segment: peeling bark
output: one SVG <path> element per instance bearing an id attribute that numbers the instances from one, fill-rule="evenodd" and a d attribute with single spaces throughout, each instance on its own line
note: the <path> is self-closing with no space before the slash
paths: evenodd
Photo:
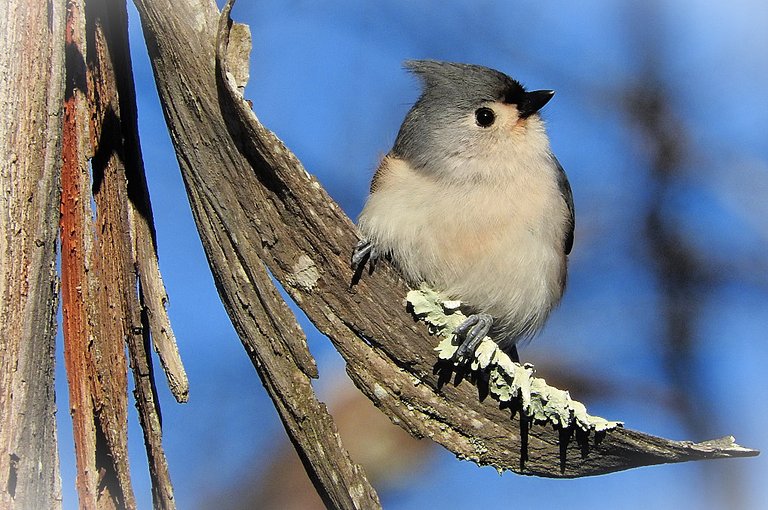
<path id="1" fill-rule="evenodd" d="M 124 3 L 71 0 L 68 4 L 67 45 L 68 84 L 65 107 L 62 183 L 62 277 L 64 341 L 77 465 L 77 484 L 81 508 L 137 508 L 130 478 L 127 447 L 127 382 L 126 343 L 134 375 L 136 400 L 148 454 L 156 508 L 174 508 L 173 494 L 161 440 L 161 426 L 149 349 L 151 328 L 160 325 L 156 336 L 164 346 L 164 355 L 171 357 L 173 389 L 179 401 L 186 400 L 187 384 L 165 312 L 165 293 L 157 268 L 153 226 L 136 129 L 136 111 L 127 35 L 127 15 Z M 141 281 L 141 297 L 137 291 L 137 283 Z"/>
<path id="2" fill-rule="evenodd" d="M 88 48 L 96 54 L 93 18 L 88 19 L 85 2 L 73 0 L 67 4 L 67 59 L 68 83 L 65 106 L 61 209 L 63 322 L 65 361 L 68 375 L 77 467 L 77 486 L 81 507 L 85 509 L 110 508 L 136 508 L 127 461 L 127 369 L 123 352 L 125 303 L 120 294 L 121 246 L 119 209 L 114 196 L 118 191 L 114 181 L 114 165 L 105 169 L 110 161 L 109 154 L 96 154 L 99 147 L 107 148 L 111 141 L 91 138 L 102 134 L 103 115 L 91 114 L 92 107 L 100 111 L 104 84 L 87 69 L 94 64 L 88 61 Z M 91 169 L 94 177 L 94 210 L 91 203 Z"/>

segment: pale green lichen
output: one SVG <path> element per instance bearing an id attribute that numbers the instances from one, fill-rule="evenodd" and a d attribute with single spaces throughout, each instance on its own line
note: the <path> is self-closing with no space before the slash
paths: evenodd
<path id="1" fill-rule="evenodd" d="M 504 403 L 518 398 L 524 415 L 540 423 L 547 423 L 566 428 L 574 425 L 585 431 L 593 430 L 599 432 L 622 426 L 621 422 L 611 421 L 588 414 L 584 405 L 572 399 L 568 392 L 548 385 L 544 379 L 535 377 L 534 365 L 514 363 L 489 337 L 484 338 L 470 359 L 456 359 L 457 344 L 454 340 L 453 330 L 467 318 L 461 311 L 461 302 L 447 299 L 423 284 L 419 289 L 410 291 L 406 298 L 416 316 L 427 324 L 432 333 L 442 338 L 435 350 L 441 360 L 452 360 L 456 366 L 468 367 L 473 372 L 484 372 L 488 381 L 488 389 L 491 396 Z"/>

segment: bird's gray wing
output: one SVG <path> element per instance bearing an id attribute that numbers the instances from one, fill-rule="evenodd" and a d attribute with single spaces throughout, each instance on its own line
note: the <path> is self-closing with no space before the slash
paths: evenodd
<path id="1" fill-rule="evenodd" d="M 573 196 L 571 188 L 564 169 L 555 156 L 551 153 L 551 157 L 557 169 L 558 187 L 567 206 L 569 214 L 568 221 L 566 225 L 564 245 L 564 250 L 566 255 L 570 254 L 573 244 L 574 238 L 575 218 Z"/>

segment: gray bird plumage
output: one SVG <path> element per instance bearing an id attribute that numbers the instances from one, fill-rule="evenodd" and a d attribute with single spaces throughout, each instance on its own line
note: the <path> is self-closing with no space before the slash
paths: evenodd
<path id="1" fill-rule="evenodd" d="M 404 64 L 423 82 L 422 93 L 404 119 L 392 151 L 383 160 L 372 181 L 371 193 L 358 221 L 363 240 L 353 253 L 353 266 L 365 264 L 366 258 L 386 254 L 414 286 L 422 281 L 471 307 L 474 313 L 456 332 L 462 341 L 460 354 L 472 350 L 488 332 L 501 347 L 516 356 L 516 342 L 535 333 L 561 298 L 565 284 L 567 257 L 573 243 L 574 214 L 573 199 L 567 177 L 552 152 L 538 111 L 552 97 L 553 91 L 528 91 L 518 82 L 499 71 L 475 65 L 422 60 Z"/>
<path id="2" fill-rule="evenodd" d="M 453 127 L 458 120 L 473 112 L 481 104 L 494 101 L 512 102 L 523 99 L 525 91 L 521 84 L 504 74 L 489 68 L 476 65 L 425 60 L 410 60 L 405 62 L 405 67 L 421 79 L 424 86 L 420 97 L 406 116 L 391 153 L 407 159 L 418 167 L 429 168 L 431 163 L 440 165 L 433 160 L 424 160 L 439 153 L 449 155 L 472 141 L 470 133 L 456 131 Z"/>

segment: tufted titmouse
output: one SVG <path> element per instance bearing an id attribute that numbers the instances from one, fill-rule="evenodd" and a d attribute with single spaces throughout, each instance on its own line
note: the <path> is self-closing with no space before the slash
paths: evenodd
<path id="1" fill-rule="evenodd" d="M 533 336 L 562 297 L 566 280 L 567 258 L 573 244 L 574 212 L 572 193 L 565 172 L 551 151 L 539 111 L 554 95 L 553 90 L 526 91 L 520 83 L 498 71 L 481 66 L 425 60 L 408 61 L 404 65 L 423 81 L 423 93 L 405 117 L 394 146 L 373 175 L 370 194 L 359 218 L 360 241 L 352 254 L 352 266 L 359 271 L 380 256 L 388 256 L 412 285 L 425 282 L 451 299 L 461 300 L 473 314 L 454 331 L 461 343 L 457 353 L 460 357 L 472 352 L 487 334 L 516 361 L 518 340 Z"/>

